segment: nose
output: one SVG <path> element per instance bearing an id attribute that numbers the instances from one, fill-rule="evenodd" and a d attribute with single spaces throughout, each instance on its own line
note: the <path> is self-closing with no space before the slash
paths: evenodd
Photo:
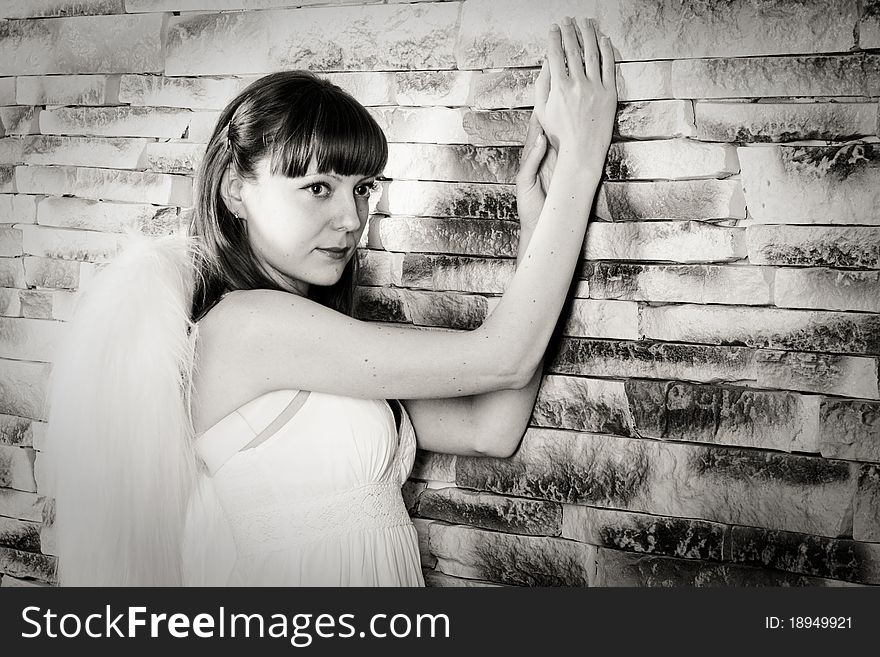
<path id="1" fill-rule="evenodd" d="M 340 194 L 337 198 L 339 199 L 339 203 L 334 207 L 334 212 L 332 222 L 332 226 L 335 230 L 353 232 L 361 228 L 361 217 L 357 201 L 353 195 L 349 196 Z"/>

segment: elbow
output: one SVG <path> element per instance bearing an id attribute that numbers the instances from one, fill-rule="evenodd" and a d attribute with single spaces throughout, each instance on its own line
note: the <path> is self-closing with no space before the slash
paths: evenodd
<path id="1" fill-rule="evenodd" d="M 492 445 L 477 449 L 476 452 L 476 456 L 490 458 L 510 458 L 516 451 L 517 445 L 510 445 L 498 446 Z"/>
<path id="2" fill-rule="evenodd" d="M 510 431 L 512 432 L 500 433 L 492 435 L 484 436 L 482 441 L 473 447 L 474 455 L 479 457 L 498 458 L 509 458 L 515 454 L 522 439 L 523 432 Z"/>

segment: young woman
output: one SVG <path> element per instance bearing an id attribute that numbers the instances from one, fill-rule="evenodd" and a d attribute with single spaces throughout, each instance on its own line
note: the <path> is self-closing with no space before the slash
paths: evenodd
<path id="1" fill-rule="evenodd" d="M 521 240 L 516 272 L 497 307 L 478 329 L 467 332 L 428 332 L 362 322 L 350 317 L 356 248 L 367 220 L 369 196 L 388 156 L 384 134 L 363 107 L 335 86 L 303 71 L 270 75 L 249 86 L 221 114 L 200 171 L 190 241 L 167 238 L 130 248 L 106 268 L 84 295 L 70 338 L 78 346 L 56 363 L 50 419 L 50 448 L 58 464 L 57 518 L 61 584 L 150 585 L 423 585 L 416 536 L 399 491 L 411 468 L 415 448 L 464 455 L 510 456 L 528 424 L 539 384 L 544 351 L 559 316 L 584 239 L 589 214 L 610 141 L 616 104 L 614 58 L 607 38 L 598 38 L 592 25 L 567 20 L 550 31 L 548 57 L 537 81 L 535 108 L 517 182 Z"/>

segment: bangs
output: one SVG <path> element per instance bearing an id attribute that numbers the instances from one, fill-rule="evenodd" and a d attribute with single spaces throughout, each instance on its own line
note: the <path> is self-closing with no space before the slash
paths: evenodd
<path id="1" fill-rule="evenodd" d="M 280 126 L 270 146 L 272 174 L 290 177 L 305 177 L 313 157 L 320 173 L 334 172 L 344 176 L 353 175 L 376 176 L 382 173 L 387 161 L 387 141 L 379 125 L 366 109 L 344 91 L 335 87 L 331 89 L 316 86 L 299 98 L 290 109 L 285 123 Z"/>

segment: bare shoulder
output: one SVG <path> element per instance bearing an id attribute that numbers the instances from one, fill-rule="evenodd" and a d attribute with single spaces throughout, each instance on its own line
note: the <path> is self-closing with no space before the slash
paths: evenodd
<path id="1" fill-rule="evenodd" d="M 257 306 L 265 305 L 267 296 L 275 303 L 290 302 L 295 295 L 267 290 L 243 290 L 230 292 L 198 321 L 198 339 L 196 343 L 196 368 L 193 379 L 193 395 L 192 412 L 195 431 L 201 433 L 227 415 L 270 389 L 260 375 L 257 363 L 248 355 L 252 345 L 247 344 L 247 317 Z"/>

